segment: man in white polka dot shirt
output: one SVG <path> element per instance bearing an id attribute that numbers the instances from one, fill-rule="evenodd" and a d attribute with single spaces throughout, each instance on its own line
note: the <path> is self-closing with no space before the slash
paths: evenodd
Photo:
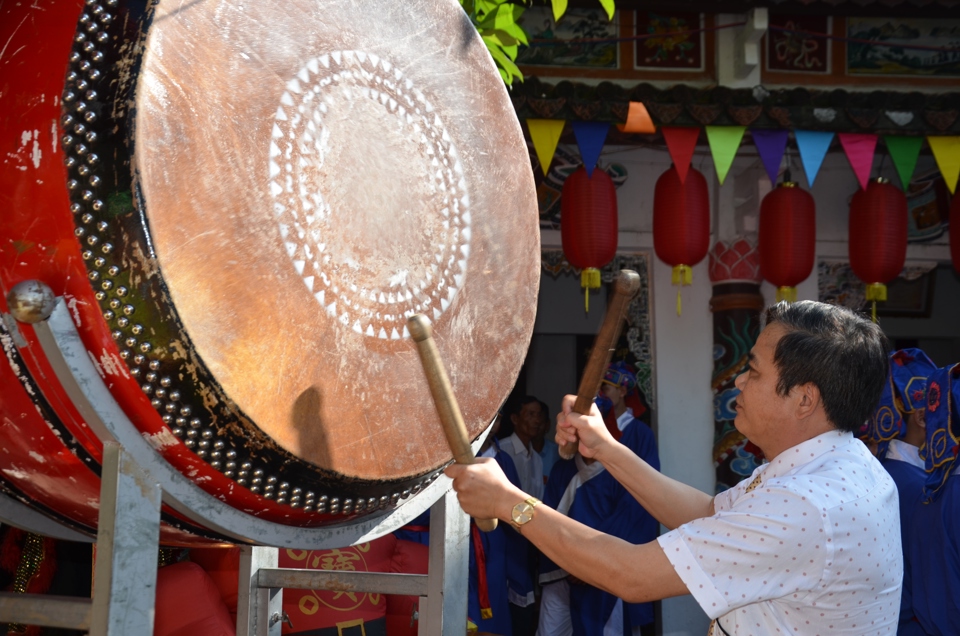
<path id="1" fill-rule="evenodd" d="M 877 403 L 887 372 L 886 342 L 878 326 L 842 308 L 806 301 L 792 304 L 781 303 L 765 312 L 767 324 L 750 353 L 748 368 L 738 379 L 736 427 L 770 460 L 739 485 L 714 497 L 660 474 L 611 438 L 596 409 L 588 417 L 571 413 L 574 396 L 567 396 L 558 423 L 557 443 L 579 440 L 579 451 L 603 464 L 670 532 L 649 543 L 635 546 L 588 528 L 534 501 L 504 478 L 495 463 L 482 461 L 471 466 L 455 465 L 447 469 L 465 511 L 478 518 L 495 517 L 511 523 L 556 563 L 575 576 L 630 602 L 643 602 L 691 593 L 712 620 L 711 636 L 776 634 L 831 635 L 896 634 L 903 571 L 897 497 L 892 479 L 854 435 Z"/>

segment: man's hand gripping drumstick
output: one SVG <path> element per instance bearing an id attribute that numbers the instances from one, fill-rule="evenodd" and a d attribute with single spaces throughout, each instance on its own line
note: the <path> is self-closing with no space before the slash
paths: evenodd
<path id="1" fill-rule="evenodd" d="M 457 463 L 464 464 L 473 464 L 477 461 L 472 451 L 464 421 L 432 335 L 431 327 L 424 316 L 417 314 L 408 318 L 408 328 L 417 346 L 418 351 L 447 441 Z M 485 532 L 493 531 L 497 526 L 498 520 L 494 518 L 482 519 L 475 520 L 478 527 Z"/>
<path id="2" fill-rule="evenodd" d="M 614 286 L 614 294 L 596 339 L 578 389 L 576 400 L 572 408 L 574 412 L 584 415 L 589 414 L 594 399 L 597 395 L 605 372 L 610 362 L 612 351 L 619 337 L 627 308 L 640 289 L 640 279 L 638 274 L 631 270 L 621 270 Z M 576 454 L 578 443 L 575 439 L 571 441 L 562 440 L 558 431 L 559 455 L 564 459 L 570 459 Z"/>

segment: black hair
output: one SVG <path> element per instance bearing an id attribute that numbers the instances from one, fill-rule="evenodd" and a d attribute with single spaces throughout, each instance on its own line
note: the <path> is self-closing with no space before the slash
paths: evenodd
<path id="1" fill-rule="evenodd" d="M 512 407 L 509 412 L 510 415 L 519 414 L 524 406 L 531 403 L 535 403 L 542 404 L 539 399 L 531 395 L 527 395 L 515 401 Z"/>
<path id="2" fill-rule="evenodd" d="M 781 302 L 767 309 L 765 315 L 766 324 L 779 323 L 787 330 L 777 344 L 774 359 L 779 375 L 777 390 L 780 395 L 786 395 L 793 387 L 813 383 L 819 390 L 827 417 L 838 430 L 856 432 L 870 416 L 878 402 L 888 374 L 887 340 L 879 326 L 845 308 L 813 301 L 802 301 L 794 303 Z"/>

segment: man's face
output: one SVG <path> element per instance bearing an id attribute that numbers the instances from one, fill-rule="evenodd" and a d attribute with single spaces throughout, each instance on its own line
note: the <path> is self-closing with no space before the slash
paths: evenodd
<path id="1" fill-rule="evenodd" d="M 614 385 L 605 381 L 601 383 L 600 394 L 611 401 L 615 410 L 618 409 L 623 400 L 625 389 L 619 385 Z"/>
<path id="2" fill-rule="evenodd" d="M 776 388 L 779 380 L 779 372 L 774 362 L 774 355 L 777 344 L 787 330 L 778 323 L 773 323 L 762 331 L 750 353 L 748 368 L 736 378 L 735 385 L 741 391 L 736 400 L 736 428 L 752 442 L 762 448 L 778 435 L 785 423 L 791 419 L 791 402 L 788 397 L 779 395 Z"/>
<path id="3" fill-rule="evenodd" d="M 512 415 L 512 420 L 518 437 L 528 442 L 536 436 L 540 428 L 543 417 L 542 410 L 538 402 L 530 402 L 522 406 L 518 414 Z"/>

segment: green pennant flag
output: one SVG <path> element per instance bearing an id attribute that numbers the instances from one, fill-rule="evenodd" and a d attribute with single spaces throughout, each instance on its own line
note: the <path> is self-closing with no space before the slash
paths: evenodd
<path id="1" fill-rule="evenodd" d="M 896 168 L 901 181 L 902 189 L 906 191 L 912 178 L 917 162 L 923 141 L 923 137 L 883 136 L 884 142 L 891 158 Z"/>
<path id="2" fill-rule="evenodd" d="M 719 181 L 722 185 L 738 149 L 745 131 L 746 126 L 705 126 L 706 132 Z"/>

